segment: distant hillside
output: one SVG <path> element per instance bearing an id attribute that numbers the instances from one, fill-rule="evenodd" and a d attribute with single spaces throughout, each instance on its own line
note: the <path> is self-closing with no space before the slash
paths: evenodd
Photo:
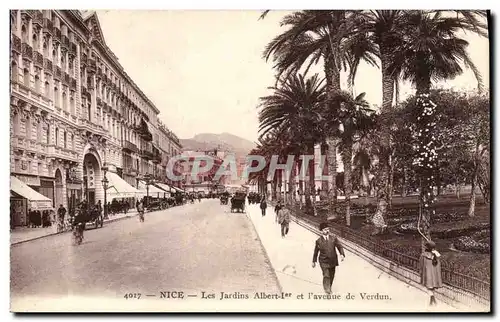
<path id="1" fill-rule="evenodd" d="M 245 156 L 255 147 L 254 143 L 248 140 L 234 135 L 229 133 L 214 134 L 212 133 L 203 133 L 195 135 L 192 139 L 182 139 L 180 140 L 185 150 L 208 150 L 218 148 L 225 151 L 234 152 L 238 156 Z"/>

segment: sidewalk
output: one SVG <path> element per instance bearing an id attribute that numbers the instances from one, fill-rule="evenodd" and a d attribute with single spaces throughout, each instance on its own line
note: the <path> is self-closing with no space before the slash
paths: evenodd
<path id="1" fill-rule="evenodd" d="M 10 241 L 11 245 L 13 245 L 45 237 L 58 234 L 57 229 L 57 225 L 54 225 L 50 227 L 40 228 L 17 227 L 12 231 L 10 233 Z M 104 224 L 127 218 L 129 218 L 137 215 L 137 211 L 135 210 L 130 210 L 127 214 L 121 213 L 114 215 L 110 215 L 109 218 L 104 220 Z M 60 234 L 65 233 L 64 231 Z M 87 229 L 89 226 L 87 224 Z"/>
<path id="2" fill-rule="evenodd" d="M 323 311 L 341 311 L 360 312 L 367 311 L 390 312 L 459 312 L 456 308 L 440 303 L 435 307 L 429 308 L 429 297 L 426 293 L 399 280 L 383 272 L 356 255 L 344 249 L 346 259 L 338 264 L 332 289 L 333 293 L 341 296 L 341 300 L 309 300 L 303 303 L 304 308 L 309 312 L 312 308 L 310 302 L 316 301 L 314 305 L 315 309 Z M 304 294 L 304 299 L 308 299 L 309 293 L 320 295 L 325 294 L 322 285 L 322 271 L 318 264 L 312 269 L 312 260 L 315 240 L 319 237 L 294 222 L 290 222 L 290 230 L 288 236 L 282 239 L 279 224 L 275 223 L 274 207 L 268 207 L 265 218 L 261 216 L 259 205 L 248 205 L 247 214 L 253 223 L 273 267 L 284 292 L 290 292 L 294 298 L 299 294 Z M 346 300 L 347 294 L 354 295 L 354 299 Z M 367 295 L 373 295 L 372 299 L 367 299 Z"/>

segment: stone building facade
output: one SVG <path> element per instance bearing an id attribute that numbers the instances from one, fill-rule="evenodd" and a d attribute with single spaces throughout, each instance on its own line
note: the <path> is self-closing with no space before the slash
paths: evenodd
<path id="1" fill-rule="evenodd" d="M 11 141 L 11 174 L 19 178 L 30 187 L 53 200 L 54 208 L 61 204 L 68 208 L 84 197 L 92 203 L 103 199 L 104 190 L 101 181 L 103 177 L 102 167 L 106 166 L 111 172 L 115 172 L 131 185 L 137 187 L 136 179 L 147 173 L 153 174 L 157 165 L 163 162 L 162 152 L 153 145 L 159 111 L 127 74 L 112 51 L 107 47 L 96 13 L 84 13 L 74 10 L 10 10 L 11 33 L 10 38 L 11 93 L 10 108 Z"/>

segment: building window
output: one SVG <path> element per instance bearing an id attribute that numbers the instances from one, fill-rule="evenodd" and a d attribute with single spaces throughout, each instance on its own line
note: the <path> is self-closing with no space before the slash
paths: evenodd
<path id="1" fill-rule="evenodd" d="M 71 137 L 71 148 L 74 150 L 76 150 L 74 136 L 74 134 L 72 134 Z"/>
<path id="2" fill-rule="evenodd" d="M 19 75 L 18 77 L 19 72 L 17 63 L 16 62 L 12 62 L 11 67 L 11 79 L 12 81 L 17 83 L 19 80 Z"/>
<path id="3" fill-rule="evenodd" d="M 58 60 L 57 52 L 55 48 L 55 45 L 54 48 L 52 52 L 52 57 L 54 64 L 57 64 Z"/>
<path id="4" fill-rule="evenodd" d="M 22 40 L 24 43 L 28 43 L 28 35 L 26 26 L 23 23 L 21 30 L 21 36 Z"/>
<path id="5" fill-rule="evenodd" d="M 47 124 L 46 135 L 46 144 L 49 145 L 50 143 L 50 125 Z"/>
<path id="6" fill-rule="evenodd" d="M 76 114 L 75 107 L 74 91 L 72 91 L 70 95 L 70 102 L 71 114 L 74 115 Z"/>
<path id="7" fill-rule="evenodd" d="M 44 87 L 45 93 L 45 97 L 50 98 L 50 85 L 48 81 L 46 81 L 45 84 L 45 89 Z"/>
<path id="8" fill-rule="evenodd" d="M 32 135 L 31 131 L 32 133 L 31 121 L 30 117 L 27 117 L 25 121 L 25 132 L 26 130 L 25 136 L 27 140 L 30 140 Z"/>
<path id="9" fill-rule="evenodd" d="M 59 130 L 60 129 L 56 128 L 55 133 L 55 146 L 59 146 Z"/>
<path id="10" fill-rule="evenodd" d="M 64 54 L 62 54 L 61 57 L 61 67 L 63 71 L 66 71 L 66 59 Z"/>
<path id="11" fill-rule="evenodd" d="M 20 118 L 18 113 L 15 113 L 13 119 L 13 132 L 15 136 L 19 135 L 19 118 Z"/>
<path id="12" fill-rule="evenodd" d="M 67 95 L 65 90 L 63 90 L 62 96 L 62 100 L 63 110 L 65 110 L 66 112 L 67 108 Z"/>
<path id="13" fill-rule="evenodd" d="M 39 75 L 36 75 L 35 78 L 35 89 L 36 93 L 41 93 L 40 82 L 40 80 Z"/>
<path id="14" fill-rule="evenodd" d="M 49 54 L 48 49 L 47 39 L 44 39 L 43 46 L 43 53 L 44 57 L 48 57 Z"/>
<path id="15" fill-rule="evenodd" d="M 64 148 L 67 149 L 67 133 L 65 130 L 63 135 L 64 141 L 63 141 L 64 143 Z"/>
<path id="16" fill-rule="evenodd" d="M 54 89 L 54 105 L 57 107 L 61 106 L 60 105 L 59 98 L 59 94 L 57 86 L 55 86 Z"/>
<path id="17" fill-rule="evenodd" d="M 35 51 L 39 51 L 39 45 L 38 38 L 36 33 L 34 33 L 33 36 L 33 48 Z"/>
<path id="18" fill-rule="evenodd" d="M 73 59 L 70 58 L 69 61 L 69 72 L 70 76 L 74 76 L 73 65 Z"/>
<path id="19" fill-rule="evenodd" d="M 30 74 L 28 69 L 26 67 L 24 70 L 24 84 L 26 87 L 30 87 Z"/>

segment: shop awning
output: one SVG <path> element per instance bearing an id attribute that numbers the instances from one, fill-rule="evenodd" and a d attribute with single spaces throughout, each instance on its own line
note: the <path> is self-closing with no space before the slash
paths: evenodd
<path id="1" fill-rule="evenodd" d="M 44 196 L 31 188 L 19 179 L 14 176 L 10 176 L 10 189 L 14 192 L 22 197 L 27 199 L 29 203 L 29 209 L 36 210 L 53 209 L 52 204 L 52 200 Z"/>
<path id="2" fill-rule="evenodd" d="M 157 187 L 153 185 L 149 185 L 149 189 L 147 190 L 146 185 L 144 181 L 139 181 L 138 188 L 139 186 L 139 194 L 142 196 L 146 196 L 149 190 L 149 196 L 155 198 L 163 198 L 165 193 L 166 195 L 170 191 L 166 191 Z"/>
<path id="3" fill-rule="evenodd" d="M 156 183 L 157 186 L 162 189 L 168 192 L 168 195 L 172 194 L 170 193 L 174 193 L 177 191 L 170 186 L 166 184 L 162 183 Z"/>
<path id="4" fill-rule="evenodd" d="M 107 172 L 105 177 L 109 180 L 107 192 L 109 194 L 110 200 L 114 199 L 123 198 L 131 198 L 135 197 L 139 191 L 135 188 L 130 185 L 118 175 L 112 172 Z"/>

